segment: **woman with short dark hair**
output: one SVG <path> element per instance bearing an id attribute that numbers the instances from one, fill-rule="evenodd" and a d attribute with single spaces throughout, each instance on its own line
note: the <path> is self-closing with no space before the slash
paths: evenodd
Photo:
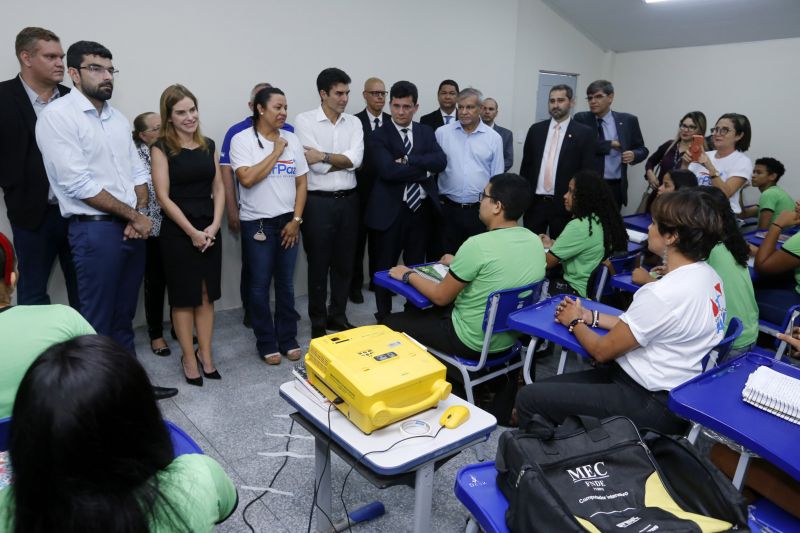
<path id="1" fill-rule="evenodd" d="M 235 487 L 218 463 L 206 455 L 190 454 L 175 458 L 169 432 L 157 407 L 147 375 L 136 359 L 110 338 L 87 334 L 53 346 L 40 355 L 29 368 L 20 384 L 13 411 L 10 435 L 10 457 L 15 471 L 12 486 L 0 492 L 0 524 L 10 531 L 33 533 L 54 531 L 90 533 L 191 531 L 211 533 L 214 524 L 226 519 L 235 508 L 237 500 Z"/>
<path id="2" fill-rule="evenodd" d="M 599 365 L 591 370 L 559 375 L 524 387 L 517 396 L 517 409 L 521 428 L 527 425 L 535 413 L 559 423 L 571 415 L 588 415 L 602 418 L 615 415 L 626 415 L 638 426 L 648 426 L 667 433 L 681 433 L 686 423 L 667 409 L 668 391 L 702 372 L 702 358 L 724 338 L 726 307 L 719 275 L 704 261 L 721 237 L 722 223 L 719 214 L 690 188 L 661 196 L 653 205 L 653 222 L 649 228 L 649 249 L 665 257 L 666 273 L 658 283 L 648 284 L 635 293 L 630 309 L 619 316 L 593 313 L 582 306 L 580 300 L 567 297 L 557 306 L 556 320 L 573 332 L 581 345 Z M 595 327 L 609 330 L 605 337 L 594 333 Z"/>

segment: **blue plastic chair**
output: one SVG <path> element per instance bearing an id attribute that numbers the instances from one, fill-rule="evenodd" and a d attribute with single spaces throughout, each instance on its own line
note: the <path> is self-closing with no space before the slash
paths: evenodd
<path id="1" fill-rule="evenodd" d="M 790 334 L 792 328 L 800 315 L 800 305 L 796 305 L 789 308 L 781 325 L 774 324 L 765 320 L 759 320 L 759 331 L 773 336 L 780 332 Z M 787 347 L 787 342 L 776 340 L 775 347 L 776 347 L 775 358 L 780 360 Z"/>
<path id="2" fill-rule="evenodd" d="M 174 458 L 186 454 L 203 454 L 203 451 L 197 443 L 187 434 L 181 428 L 166 419 L 165 423 L 169 431 L 174 450 Z M 6 451 L 9 447 L 9 433 L 11 421 L 11 417 L 0 419 L 0 451 Z"/>
<path id="3" fill-rule="evenodd" d="M 638 266 L 641 250 L 635 252 L 609 258 L 601 262 L 592 274 L 590 279 L 594 281 L 590 295 L 596 301 L 601 301 L 602 297 L 612 293 L 609 287 L 607 291 L 606 286 L 612 275 L 630 273 Z"/>
<path id="4" fill-rule="evenodd" d="M 467 533 L 475 533 L 479 528 L 488 533 L 508 533 L 505 516 L 508 505 L 508 501 L 498 487 L 496 481 L 497 472 L 495 466 L 495 462 L 483 462 L 464 466 L 458 471 L 455 480 L 454 492 L 457 499 L 466 507 L 470 514 L 466 529 Z"/>
<path id="5" fill-rule="evenodd" d="M 513 346 L 507 350 L 498 354 L 489 354 L 490 344 L 493 334 L 512 331 L 507 325 L 507 318 L 510 313 L 538 302 L 540 298 L 543 280 L 523 287 L 495 291 L 490 294 L 487 300 L 482 327 L 484 331 L 484 337 L 480 360 L 476 361 L 446 354 L 428 347 L 428 351 L 440 359 L 455 367 L 461 374 L 468 402 L 474 404 L 474 387 L 501 375 L 507 374 L 521 367 L 523 363 L 521 356 L 522 346 L 518 340 Z M 474 378 L 473 374 L 489 369 L 496 369 Z"/>
<path id="6" fill-rule="evenodd" d="M 741 334 L 743 330 L 743 323 L 738 317 L 734 317 L 730 320 L 724 339 L 707 354 L 702 360 L 702 368 L 704 372 L 718 365 L 718 363 L 723 362 L 731 350 L 734 342 Z"/>
<path id="7" fill-rule="evenodd" d="M 752 533 L 764 532 L 775 533 L 795 533 L 800 531 L 800 520 L 785 511 L 770 501 L 763 498 L 761 498 L 748 507 L 748 524 Z"/>

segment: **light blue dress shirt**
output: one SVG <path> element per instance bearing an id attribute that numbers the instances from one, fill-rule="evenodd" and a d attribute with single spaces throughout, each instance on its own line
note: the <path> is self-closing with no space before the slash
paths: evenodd
<path id="1" fill-rule="evenodd" d="M 463 203 L 478 203 L 478 196 L 483 190 L 491 177 L 504 172 L 504 160 L 502 139 L 498 133 L 481 122 L 472 133 L 466 133 L 459 120 L 435 130 L 436 139 L 447 157 L 447 167 L 439 176 L 438 186 L 440 195 L 445 195 L 454 202 Z"/>
<path id="2" fill-rule="evenodd" d="M 100 114 L 93 105 L 79 90 L 75 89 L 46 106 L 41 112 L 36 125 L 36 136 L 51 187 L 58 200 L 62 216 L 106 214 L 88 205 L 83 200 L 95 196 L 104 190 L 123 203 L 132 207 L 136 206 L 135 186 L 146 184 L 149 174 L 138 154 L 131 136 L 131 125 L 125 116 L 106 102 Z"/>
<path id="3" fill-rule="evenodd" d="M 604 179 L 621 179 L 622 176 L 621 171 L 622 166 L 621 151 L 612 148 L 604 159 Z M 609 111 L 602 119 L 605 140 L 611 141 L 614 140 L 619 140 L 618 133 L 612 112 Z"/>

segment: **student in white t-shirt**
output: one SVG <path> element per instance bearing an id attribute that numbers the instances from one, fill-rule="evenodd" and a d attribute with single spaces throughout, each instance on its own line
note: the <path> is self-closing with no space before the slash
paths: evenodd
<path id="1" fill-rule="evenodd" d="M 718 120 L 715 127 L 711 129 L 713 135 L 715 150 L 701 154 L 696 162 L 691 162 L 691 155 L 688 150 L 684 155 L 684 163 L 688 165 L 688 169 L 696 174 L 700 186 L 713 186 L 721 189 L 730 200 L 731 208 L 735 214 L 741 213 L 742 209 L 739 200 L 739 191 L 750 184 L 753 170 L 753 164 L 749 157 L 743 153 L 748 150 L 751 140 L 751 128 L 749 120 L 745 115 L 734 113 L 728 113 L 721 116 Z"/>
<path id="2" fill-rule="evenodd" d="M 293 277 L 300 241 L 300 227 L 307 194 L 307 164 L 302 146 L 295 134 L 281 130 L 287 116 L 287 105 L 285 95 L 280 89 L 268 87 L 255 94 L 253 105 L 253 126 L 238 133 L 231 139 L 230 156 L 231 165 L 241 186 L 240 195 L 240 222 L 243 251 L 242 259 L 248 274 L 248 305 L 259 355 L 268 365 L 280 364 L 282 354 L 292 361 L 299 359 L 301 352 L 296 338 L 298 314 L 294 307 Z M 273 318 L 269 305 L 269 289 L 274 277 L 276 308 Z"/>
<path id="3" fill-rule="evenodd" d="M 517 396 L 516 404 L 520 427 L 524 427 L 536 413 L 560 424 L 569 415 L 588 415 L 602 418 L 615 415 L 626 415 L 638 426 L 647 426 L 669 434 L 682 433 L 686 423 L 667 409 L 668 391 L 702 372 L 702 358 L 724 337 L 726 308 L 721 281 L 716 273 L 704 260 L 720 239 L 722 228 L 720 216 L 691 188 L 663 195 L 653 205 L 653 222 L 649 227 L 648 244 L 650 250 L 665 257 L 666 275 L 657 283 L 648 284 L 637 291 L 629 310 L 618 317 L 601 313 L 596 315 L 582 306 L 579 299 L 566 298 L 559 304 L 556 319 L 571 330 L 584 348 L 600 365 L 591 370 L 558 375 L 524 387 Z M 593 328 L 609 329 L 606 336 L 597 335 Z"/>

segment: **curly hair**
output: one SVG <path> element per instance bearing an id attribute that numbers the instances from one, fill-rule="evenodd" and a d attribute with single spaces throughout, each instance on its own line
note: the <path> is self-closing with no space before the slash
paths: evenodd
<path id="1" fill-rule="evenodd" d="M 706 202 L 720 215 L 722 228 L 721 241 L 729 251 L 739 265 L 746 268 L 749 257 L 749 247 L 741 233 L 737 224 L 736 217 L 731 209 L 729 200 L 726 196 L 720 189 L 713 187 L 701 187 L 696 190 L 705 203 Z"/>
<path id="2" fill-rule="evenodd" d="M 577 219 L 587 217 L 589 221 L 589 233 L 592 234 L 592 216 L 597 216 L 603 229 L 605 257 L 609 257 L 618 252 L 626 252 L 628 239 L 622 218 L 608 186 L 596 171 L 584 171 L 575 174 L 573 178 L 575 191 L 573 196 L 571 213 Z"/>

